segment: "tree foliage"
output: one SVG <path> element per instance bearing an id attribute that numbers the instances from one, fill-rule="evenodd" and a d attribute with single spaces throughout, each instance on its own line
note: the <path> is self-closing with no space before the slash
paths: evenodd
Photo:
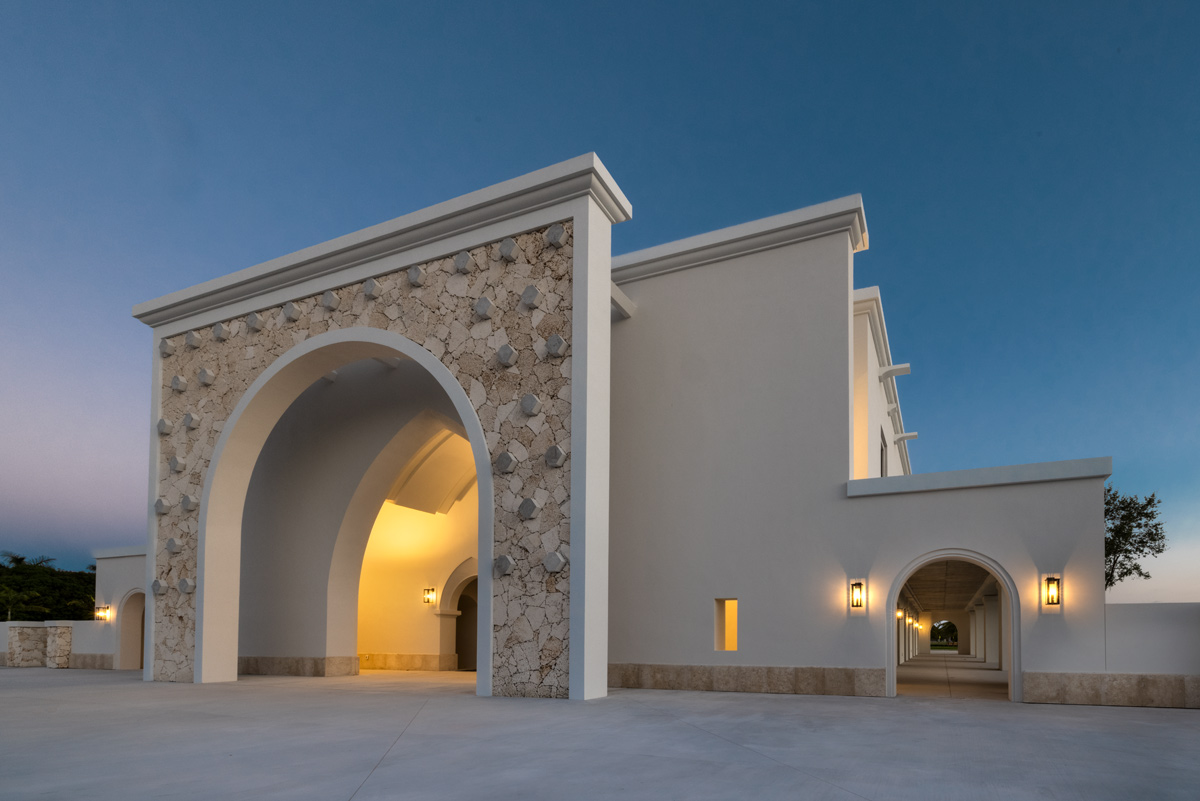
<path id="1" fill-rule="evenodd" d="M 91 572 L 61 570 L 53 567 L 54 558 L 41 556 L 32 559 L 10 551 L 0 551 L 0 618 L 7 620 L 25 620 L 30 621 L 90 619 L 94 613 L 95 574 Z"/>
<path id="2" fill-rule="evenodd" d="M 930 632 L 931 640 L 935 642 L 957 643 L 958 639 L 958 633 L 957 628 L 954 623 L 948 620 L 943 620 L 933 624 Z"/>
<path id="3" fill-rule="evenodd" d="M 1143 568 L 1139 559 L 1157 556 L 1165 550 L 1167 543 L 1163 525 L 1158 519 L 1158 507 L 1159 501 L 1154 493 L 1142 499 L 1135 495 L 1123 495 L 1109 484 L 1105 486 L 1105 515 L 1106 527 L 1105 550 L 1105 588 L 1109 589 L 1119 582 L 1131 576 L 1150 578 L 1150 574 Z"/>

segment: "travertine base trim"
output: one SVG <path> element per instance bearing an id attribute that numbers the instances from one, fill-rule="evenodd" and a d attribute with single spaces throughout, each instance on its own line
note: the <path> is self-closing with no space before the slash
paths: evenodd
<path id="1" fill-rule="evenodd" d="M 609 686 L 616 688 L 658 689 L 735 692 L 881 697 L 885 694 L 885 670 L 881 668 L 844 668 L 676 665 L 649 664 L 609 664 Z"/>
<path id="2" fill-rule="evenodd" d="M 458 670 L 458 654 L 401 654 L 385 653 L 367 654 L 359 654 L 359 664 L 362 669 L 389 670 L 444 671 Z"/>
<path id="3" fill-rule="evenodd" d="M 1023 672 L 1024 702 L 1031 703 L 1097 705 L 1179 708 L 1200 708 L 1200 675 L 1156 674 L 1123 674 Z"/>
<path id="4" fill-rule="evenodd" d="M 71 653 L 69 661 L 69 668 L 74 669 L 112 670 L 114 658 L 112 654 L 87 653 Z"/>
<path id="5" fill-rule="evenodd" d="M 7 667 L 7 648 L 0 652 L 0 667 Z"/>
<path id="6" fill-rule="evenodd" d="M 272 675 L 318 677 L 329 677 L 355 675 L 359 674 L 359 657 L 246 657 L 238 656 L 238 673 L 244 675 Z"/>

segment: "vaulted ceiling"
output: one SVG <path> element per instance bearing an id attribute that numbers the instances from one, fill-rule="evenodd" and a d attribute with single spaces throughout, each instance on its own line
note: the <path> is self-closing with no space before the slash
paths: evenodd
<path id="1" fill-rule="evenodd" d="M 906 584 L 906 588 L 924 610 L 959 609 L 965 608 L 983 584 L 992 578 L 987 570 L 969 562 L 954 560 L 947 560 L 926 565 L 914 573 Z"/>

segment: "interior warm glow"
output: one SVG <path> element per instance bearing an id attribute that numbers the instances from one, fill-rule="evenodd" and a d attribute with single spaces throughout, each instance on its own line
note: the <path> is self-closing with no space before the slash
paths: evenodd
<path id="1" fill-rule="evenodd" d="M 737 643 L 738 627 L 738 599 L 716 599 L 716 629 L 715 640 L 716 650 L 731 651 L 736 651 L 738 647 Z"/>

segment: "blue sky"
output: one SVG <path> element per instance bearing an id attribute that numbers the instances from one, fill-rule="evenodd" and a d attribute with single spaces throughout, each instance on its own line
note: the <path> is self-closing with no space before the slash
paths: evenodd
<path id="1" fill-rule="evenodd" d="M 87 3 L 0 2 L 0 9 L 0 329 L 0 547 L 59 556 L 64 565 L 83 564 L 91 547 L 140 543 L 144 535 L 151 334 L 128 315 L 132 305 L 594 149 L 634 203 L 635 219 L 613 229 L 619 253 L 859 192 L 866 206 L 872 249 L 856 258 L 856 284 L 881 286 L 895 359 L 914 364 L 900 387 L 906 425 L 922 434 L 910 451 L 918 472 L 1103 455 L 1114 456 L 1114 483 L 1125 492 L 1159 493 L 1173 548 L 1151 567 L 1157 579 L 1120 588 L 1120 600 L 1179 598 L 1179 579 L 1200 588 L 1200 429 L 1193 411 L 1199 392 L 1200 215 L 1200 6 L 1189 3 L 973 4 L 485 3 Z"/>

